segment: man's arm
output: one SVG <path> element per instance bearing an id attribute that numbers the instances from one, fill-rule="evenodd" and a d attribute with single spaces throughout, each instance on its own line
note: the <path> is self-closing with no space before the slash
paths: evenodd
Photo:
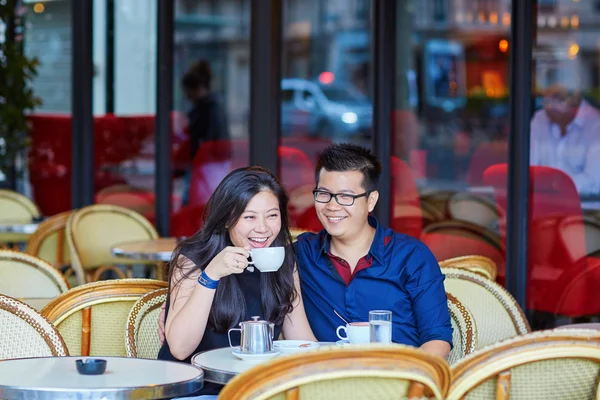
<path id="1" fill-rule="evenodd" d="M 437 261 L 433 255 L 425 245 L 419 244 L 415 250 L 409 260 L 407 271 L 409 275 L 406 285 L 411 297 L 413 309 L 416 318 L 418 331 L 421 342 L 421 349 L 444 358 L 448 355 L 451 349 L 452 337 L 452 329 L 449 310 L 447 304 L 447 298 L 443 283 L 444 278 Z"/>
<path id="2" fill-rule="evenodd" d="M 582 172 L 577 174 L 570 174 L 571 177 L 579 193 L 591 193 L 596 194 L 600 192 L 600 141 L 596 143 L 591 143 L 586 152 L 585 159 L 585 164 Z M 600 124 L 598 124 L 598 129 L 600 129 Z"/>
<path id="3" fill-rule="evenodd" d="M 420 346 L 420 350 L 421 349 L 431 354 L 433 354 L 445 358 L 447 357 L 451 350 L 451 346 L 448 342 L 440 340 L 433 340 L 425 343 Z"/>

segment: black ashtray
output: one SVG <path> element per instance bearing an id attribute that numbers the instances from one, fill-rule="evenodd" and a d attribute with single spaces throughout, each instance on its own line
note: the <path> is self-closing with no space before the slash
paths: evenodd
<path id="1" fill-rule="evenodd" d="M 107 361 L 102 359 L 86 359 L 84 360 L 80 359 L 76 359 L 76 366 L 77 370 L 80 374 L 87 375 L 100 375 L 104 373 L 106 369 Z"/>

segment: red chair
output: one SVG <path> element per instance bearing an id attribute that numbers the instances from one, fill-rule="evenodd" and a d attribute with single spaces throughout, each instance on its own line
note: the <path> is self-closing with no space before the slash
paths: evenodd
<path id="1" fill-rule="evenodd" d="M 227 174 L 235 169 L 249 165 L 249 149 L 247 140 L 231 140 L 229 141 L 210 141 L 202 144 L 195 155 L 189 189 L 188 205 L 205 205 L 217 186 Z M 314 168 L 310 160 L 301 150 L 284 146 L 279 146 L 278 151 L 280 160 L 280 170 L 281 182 L 289 193 L 293 193 L 298 189 L 310 185 L 314 185 Z"/>
<path id="2" fill-rule="evenodd" d="M 438 261 L 441 261 L 461 256 L 474 255 L 481 255 L 489 258 L 493 260 L 497 267 L 497 280 L 499 284 L 504 285 L 505 267 L 505 251 L 498 234 L 491 230 L 471 223 L 466 221 L 454 220 L 447 220 L 430 224 L 424 228 L 421 240 L 432 252 Z"/>
<path id="3" fill-rule="evenodd" d="M 570 177 L 558 169 L 533 165 L 530 169 L 530 199 L 529 222 L 530 230 L 528 240 L 528 308 L 541 311 L 573 317 L 600 314 L 600 298 L 597 294 L 597 288 L 600 283 L 600 268 L 596 267 L 594 260 L 586 257 L 585 238 L 585 229 L 583 223 L 570 226 L 568 248 L 564 245 L 560 233 L 561 222 L 567 219 L 571 221 L 575 218 L 582 218 L 580 198 Z M 500 164 L 489 167 L 484 174 L 484 182 L 494 188 L 494 196 L 499 207 L 506 209 L 507 164 Z M 502 241 L 506 239 L 505 231 L 501 230 Z"/>
<path id="4" fill-rule="evenodd" d="M 171 217 L 171 236 L 178 237 L 189 237 L 196 233 L 202 226 L 204 206 L 202 205 L 189 205 L 183 207 Z"/>
<path id="5" fill-rule="evenodd" d="M 30 180 L 32 187 L 33 200 L 38 206 L 42 214 L 47 216 L 57 214 L 71 209 L 71 143 L 72 121 L 70 115 L 42 114 L 28 116 L 31 126 L 30 136 L 32 141 L 29 153 L 29 166 Z"/>
<path id="6" fill-rule="evenodd" d="M 482 143 L 477 147 L 472 156 L 466 178 L 466 182 L 472 185 L 477 186 L 483 184 L 483 175 L 485 170 L 489 167 L 496 164 L 506 163 L 508 159 L 508 143 L 506 140 L 500 141 L 486 142 Z"/>
<path id="7" fill-rule="evenodd" d="M 230 172 L 237 168 L 248 165 L 249 159 L 249 149 L 247 140 L 217 140 L 202 143 L 195 155 L 192 166 L 192 170 L 189 188 L 188 205 L 205 205 L 208 200 L 222 179 Z"/>
<path id="8" fill-rule="evenodd" d="M 281 138 L 280 145 L 287 147 L 292 147 L 297 149 L 303 152 L 315 166 L 321 153 L 328 147 L 332 145 L 331 141 L 327 139 L 316 137 L 307 137 L 287 137 Z"/>
<path id="9" fill-rule="evenodd" d="M 391 155 L 391 185 L 392 209 L 391 228 L 398 232 L 403 233 L 416 238 L 420 238 L 423 226 L 421 209 L 418 188 L 411 168 L 399 158 Z"/>

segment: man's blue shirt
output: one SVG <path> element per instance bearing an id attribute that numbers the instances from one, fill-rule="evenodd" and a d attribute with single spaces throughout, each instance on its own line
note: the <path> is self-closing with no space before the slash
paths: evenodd
<path id="1" fill-rule="evenodd" d="M 419 240 L 380 226 L 374 217 L 369 217 L 369 224 L 376 228 L 376 233 L 367 257 L 372 257 L 371 267 L 358 271 L 347 286 L 328 257 L 331 236 L 324 229 L 319 233 L 305 233 L 299 236 L 296 245 L 298 267 L 304 304 L 308 319 L 316 338 L 320 341 L 337 341 L 336 328 L 345 323 L 334 313 L 335 309 L 349 322 L 368 321 L 369 310 L 383 309 L 392 311 L 392 342 L 419 347 L 430 340 L 442 340 L 452 344 L 452 330 L 446 295 L 443 283 L 444 277 L 435 258 L 428 248 Z"/>

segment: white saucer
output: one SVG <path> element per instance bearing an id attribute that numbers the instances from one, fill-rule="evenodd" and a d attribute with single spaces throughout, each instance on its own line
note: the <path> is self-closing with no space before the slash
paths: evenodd
<path id="1" fill-rule="evenodd" d="M 335 343 L 338 345 L 343 345 L 341 346 L 348 345 L 355 345 L 351 343 L 350 343 L 348 339 L 342 339 L 344 340 L 339 340 Z M 369 342 L 364 342 L 366 343 L 359 343 L 362 344 L 369 344 Z"/>
<path id="2" fill-rule="evenodd" d="M 273 342 L 273 346 L 275 350 L 279 351 L 283 354 L 289 354 L 307 351 L 309 350 L 318 348 L 321 345 L 317 342 L 300 340 L 277 340 Z"/>
<path id="3" fill-rule="evenodd" d="M 269 352 L 256 354 L 242 353 L 238 346 L 232 350 L 232 354 L 242 360 L 242 361 L 256 363 L 262 362 L 270 359 L 280 354 L 280 352 L 275 350 Z"/>

